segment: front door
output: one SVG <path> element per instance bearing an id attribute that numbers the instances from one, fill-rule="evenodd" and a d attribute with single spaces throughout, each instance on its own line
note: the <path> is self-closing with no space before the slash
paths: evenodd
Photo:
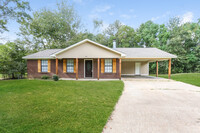
<path id="1" fill-rule="evenodd" d="M 141 67 L 141 63 L 135 63 L 135 75 L 140 75 L 141 73 L 140 74 L 141 69 L 140 71 Z"/>
<path id="2" fill-rule="evenodd" d="M 92 60 L 85 60 L 85 77 L 92 77 Z"/>

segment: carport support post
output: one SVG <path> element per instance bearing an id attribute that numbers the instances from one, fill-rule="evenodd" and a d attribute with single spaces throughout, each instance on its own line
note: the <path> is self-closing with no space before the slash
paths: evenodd
<path id="1" fill-rule="evenodd" d="M 78 80 L 78 58 L 76 58 L 76 80 Z"/>
<path id="2" fill-rule="evenodd" d="M 56 75 L 58 75 L 58 58 L 56 58 Z"/>
<path id="3" fill-rule="evenodd" d="M 121 81 L 121 57 L 119 60 L 119 78 Z"/>
<path id="4" fill-rule="evenodd" d="M 156 77 L 158 77 L 158 61 L 156 61 Z"/>
<path id="5" fill-rule="evenodd" d="M 171 75 L 171 59 L 169 59 L 168 66 L 168 79 L 170 79 Z"/>
<path id="6" fill-rule="evenodd" d="M 99 57 L 98 59 L 98 63 L 97 66 L 98 64 L 97 74 L 97 78 L 99 81 Z"/>

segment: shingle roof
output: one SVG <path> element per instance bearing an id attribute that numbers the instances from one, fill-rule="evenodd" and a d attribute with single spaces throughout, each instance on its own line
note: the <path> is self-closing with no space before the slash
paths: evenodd
<path id="1" fill-rule="evenodd" d="M 40 51 L 36 53 L 29 55 L 23 57 L 23 59 L 33 59 L 46 58 L 52 58 L 51 55 L 54 54 L 54 53 L 59 51 L 63 49 L 48 49 L 46 50 Z"/>
<path id="2" fill-rule="evenodd" d="M 116 48 L 116 50 L 117 50 L 125 54 L 126 54 L 126 57 L 124 58 L 177 58 L 177 56 L 161 50 L 156 48 Z"/>
<path id="3" fill-rule="evenodd" d="M 126 55 L 125 58 L 177 58 L 177 56 L 166 52 L 156 48 L 118 48 L 114 49 L 120 52 L 125 54 Z M 51 55 L 59 51 L 64 50 L 62 49 L 49 49 L 45 50 L 23 57 L 23 59 L 43 59 L 54 58 Z"/>

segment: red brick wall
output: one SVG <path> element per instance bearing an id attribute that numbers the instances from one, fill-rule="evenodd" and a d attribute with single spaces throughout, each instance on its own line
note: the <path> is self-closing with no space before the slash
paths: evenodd
<path id="1" fill-rule="evenodd" d="M 116 73 L 104 73 L 106 72 L 102 73 L 101 72 L 101 59 L 100 62 L 100 70 L 99 75 L 100 73 L 100 78 L 107 79 L 105 78 L 110 79 L 114 79 L 119 78 L 120 74 L 119 76 L 119 59 L 116 59 Z"/>
<path id="2" fill-rule="evenodd" d="M 55 60 L 51 60 L 51 72 L 49 73 L 47 72 L 43 73 L 45 72 L 38 73 L 38 60 L 27 60 L 27 68 L 28 78 L 39 78 L 43 75 L 47 75 L 51 77 L 54 73 L 55 75 Z"/>
<path id="3" fill-rule="evenodd" d="M 39 78 L 43 75 L 47 75 L 51 77 L 52 77 L 52 75 L 56 73 L 55 66 L 56 66 L 55 59 L 52 59 L 51 62 L 51 72 L 49 73 L 42 73 L 44 72 L 38 73 L 38 61 L 36 60 L 27 60 L 27 66 L 28 78 Z M 106 78 L 110 79 L 115 78 L 119 78 L 119 59 L 117 59 L 116 62 L 117 67 L 116 68 L 116 73 L 101 73 L 101 60 L 100 63 L 100 68 L 99 72 L 100 78 L 106 79 Z M 58 60 L 58 76 L 61 78 L 76 78 L 76 74 L 74 73 L 63 73 L 63 60 Z M 84 78 L 84 59 L 79 59 L 78 62 L 78 77 L 80 78 Z M 97 78 L 97 59 L 93 59 L 93 78 Z"/>

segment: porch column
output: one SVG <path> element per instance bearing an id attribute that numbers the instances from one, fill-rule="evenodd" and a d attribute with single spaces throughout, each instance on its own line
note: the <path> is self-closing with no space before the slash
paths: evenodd
<path id="1" fill-rule="evenodd" d="M 171 75 L 171 59 L 169 59 L 168 66 L 168 79 L 170 79 Z"/>
<path id="2" fill-rule="evenodd" d="M 158 77 L 158 61 L 156 61 L 156 77 Z"/>
<path id="3" fill-rule="evenodd" d="M 119 78 L 121 81 L 121 57 L 119 60 Z"/>
<path id="4" fill-rule="evenodd" d="M 97 66 L 98 64 L 97 74 L 97 78 L 99 81 L 99 61 L 100 59 L 98 57 L 98 62 Z"/>
<path id="5" fill-rule="evenodd" d="M 56 58 L 56 75 L 58 75 L 58 58 Z"/>
<path id="6" fill-rule="evenodd" d="M 78 58 L 76 58 L 76 80 L 78 80 Z"/>

